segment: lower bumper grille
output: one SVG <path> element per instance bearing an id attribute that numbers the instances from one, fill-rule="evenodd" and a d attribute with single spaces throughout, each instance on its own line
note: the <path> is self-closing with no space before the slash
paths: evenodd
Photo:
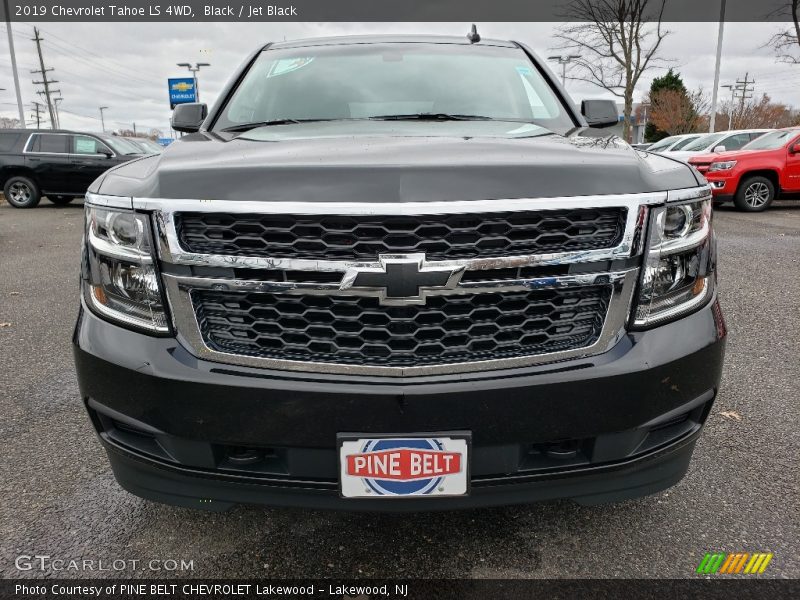
<path id="1" fill-rule="evenodd" d="M 430 297 L 425 306 L 381 306 L 376 298 L 363 297 L 193 290 L 192 300 L 204 342 L 214 351 L 262 358 L 342 364 L 403 367 L 468 362 L 538 355 L 587 347 L 599 338 L 608 310 L 611 293 L 611 286 L 593 286 L 585 288 L 456 295 Z"/>

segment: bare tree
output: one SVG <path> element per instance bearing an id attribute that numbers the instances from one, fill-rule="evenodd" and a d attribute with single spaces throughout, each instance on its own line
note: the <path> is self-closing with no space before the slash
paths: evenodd
<path id="1" fill-rule="evenodd" d="M 707 130 L 709 101 L 702 89 L 692 92 L 670 89 L 664 89 L 653 93 L 647 100 L 650 106 L 650 114 L 649 119 L 659 130 L 675 135 L 698 132 Z"/>
<path id="2" fill-rule="evenodd" d="M 574 59 L 570 79 L 589 82 L 610 92 L 624 100 L 624 123 L 623 136 L 629 141 L 631 127 L 630 120 L 633 109 L 633 96 L 634 90 L 644 72 L 665 62 L 656 56 L 663 39 L 671 33 L 662 28 L 662 19 L 666 0 L 569 0 L 561 16 L 567 23 L 559 27 L 555 36 L 559 41 L 556 49 L 581 58 Z"/>
<path id="3" fill-rule="evenodd" d="M 20 123 L 19 119 L 13 118 L 4 117 L 0 117 L 0 129 L 14 129 L 20 127 Z"/>
<path id="4" fill-rule="evenodd" d="M 800 64 L 800 0 L 785 0 L 786 6 L 780 8 L 773 12 L 771 16 L 783 17 L 787 16 L 791 16 L 793 27 L 789 27 L 773 35 L 766 45 L 772 47 L 779 61 L 795 64 Z"/>
<path id="5" fill-rule="evenodd" d="M 751 98 L 743 103 L 737 102 L 723 104 L 722 109 L 718 115 L 718 120 L 723 123 L 728 122 L 732 129 L 767 128 L 779 128 L 792 126 L 796 118 L 789 107 L 783 104 L 773 103 L 768 95 L 764 94 L 758 98 Z"/>

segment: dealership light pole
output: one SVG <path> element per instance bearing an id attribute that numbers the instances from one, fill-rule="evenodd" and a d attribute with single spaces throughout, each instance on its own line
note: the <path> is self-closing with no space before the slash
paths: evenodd
<path id="1" fill-rule="evenodd" d="M 54 108 L 57 126 L 59 129 L 60 127 L 60 115 L 58 110 L 59 104 L 59 103 L 63 101 L 63 97 L 57 97 L 53 99 L 54 104 Z"/>
<path id="2" fill-rule="evenodd" d="M 194 82 L 195 96 L 195 101 L 200 103 L 199 94 L 198 79 L 197 74 L 202 67 L 206 67 L 211 66 L 210 63 L 203 63 L 197 62 L 194 67 L 189 63 L 177 63 L 177 66 L 184 67 L 188 69 L 192 74 Z"/>
<path id="3" fill-rule="evenodd" d="M 562 87 L 565 87 L 566 73 L 566 69 L 568 64 L 573 61 L 581 58 L 580 55 L 567 55 L 563 56 L 549 56 L 548 59 L 552 61 L 557 62 L 561 65 L 562 69 L 562 73 L 561 77 L 562 83 Z"/>
<path id="4" fill-rule="evenodd" d="M 720 73 L 721 57 L 723 41 L 726 6 L 726 0 L 721 0 L 720 16 L 718 34 L 715 68 L 714 81 L 712 93 L 711 109 L 710 114 L 709 130 L 710 134 L 715 132 L 715 127 Z"/>
<path id="5" fill-rule="evenodd" d="M 732 120 L 733 116 L 734 104 L 737 88 L 736 84 L 728 84 L 720 86 L 724 88 L 730 89 L 731 93 L 731 102 L 729 110 L 729 117 L 728 130 L 730 131 L 732 128 Z"/>
<path id="6" fill-rule="evenodd" d="M 20 127 L 24 129 L 26 126 L 19 81 L 13 40 L 13 36 L 10 18 L 10 13 L 8 4 L 8 0 L 3 0 L 5 14 L 7 19 L 6 23 L 11 64 L 14 83 L 20 123 Z"/>
<path id="7" fill-rule="evenodd" d="M 101 106 L 99 108 L 101 120 L 102 131 L 105 132 L 104 119 L 104 110 L 108 109 L 110 107 L 106 106 Z"/>

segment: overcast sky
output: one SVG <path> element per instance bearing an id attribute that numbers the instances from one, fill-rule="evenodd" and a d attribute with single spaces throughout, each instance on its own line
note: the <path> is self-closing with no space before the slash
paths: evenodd
<path id="1" fill-rule="evenodd" d="M 201 101 L 211 103 L 233 70 L 255 47 L 270 41 L 332 35 L 392 33 L 424 33 L 466 35 L 468 23 L 47 23 L 40 27 L 46 66 L 56 69 L 48 75 L 60 82 L 54 86 L 62 91 L 61 127 L 100 131 L 98 106 L 107 104 L 106 121 L 107 129 L 131 128 L 134 121 L 139 129 L 157 128 L 168 132 L 169 111 L 166 78 L 189 75 L 175 62 L 209 62 L 212 66 L 200 71 Z M 756 80 L 755 94 L 768 93 L 774 100 L 800 108 L 800 66 L 779 63 L 763 45 L 781 25 L 764 23 L 727 23 L 720 84 L 730 83 L 748 73 Z M 666 25 L 673 33 L 663 43 L 661 56 L 672 60 L 688 87 L 711 90 L 717 37 L 717 23 L 674 23 Z M 529 44 L 539 55 L 547 56 L 555 45 L 552 35 L 558 24 L 550 23 L 479 23 L 479 32 L 485 37 L 512 39 Z M 32 25 L 17 22 L 13 26 L 26 118 L 31 119 L 32 101 L 43 99 L 36 95 L 30 70 L 38 67 Z M 6 34 L 0 35 L 0 89 L 0 116 L 17 117 Z M 575 100 L 604 96 L 601 89 L 579 82 L 568 82 L 567 87 Z M 647 72 L 637 88 L 636 101 L 646 92 L 653 77 L 662 75 L 665 68 Z M 722 89 L 721 100 L 729 98 L 729 91 Z"/>

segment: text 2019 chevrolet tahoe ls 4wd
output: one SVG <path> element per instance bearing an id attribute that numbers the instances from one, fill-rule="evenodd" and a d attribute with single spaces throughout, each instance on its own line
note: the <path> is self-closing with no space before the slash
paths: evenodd
<path id="1" fill-rule="evenodd" d="M 81 305 L 73 340 L 81 393 L 120 484 L 139 496 L 180 505 L 222 509 L 239 502 L 368 510 L 408 510 L 468 507 L 564 497 L 591 504 L 649 494 L 680 481 L 718 389 L 726 330 L 716 297 L 715 250 L 709 187 L 687 164 L 636 150 L 585 125 L 617 122 L 606 103 L 585 103 L 582 117 L 542 62 L 520 43 L 421 37 L 327 39 L 269 44 L 250 56 L 209 112 L 204 105 L 183 105 L 172 115 L 175 127 L 192 133 L 156 155 L 111 170 L 94 183 L 87 198 Z"/>

